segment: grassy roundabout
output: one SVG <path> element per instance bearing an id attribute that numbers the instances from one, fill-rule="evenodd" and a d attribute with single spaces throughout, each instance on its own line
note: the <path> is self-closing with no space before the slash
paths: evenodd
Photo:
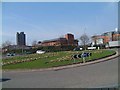
<path id="1" fill-rule="evenodd" d="M 46 68 L 60 66 L 65 65 L 69 65 L 74 63 L 74 60 L 75 62 L 76 63 L 83 63 L 83 59 L 81 58 L 73 60 L 75 59 L 73 59 L 73 55 L 76 54 L 80 54 L 84 51 L 64 51 L 60 52 L 56 52 L 41 54 L 33 54 L 22 56 L 17 56 L 5 59 L 2 60 L 3 65 L 2 68 L 5 69 L 33 69 Z M 85 51 L 83 52 L 88 52 L 92 53 L 92 56 L 88 57 L 85 58 L 86 63 L 88 61 L 90 61 L 95 60 L 101 58 L 114 54 L 115 54 L 115 51 L 111 50 L 94 50 L 92 51 Z"/>

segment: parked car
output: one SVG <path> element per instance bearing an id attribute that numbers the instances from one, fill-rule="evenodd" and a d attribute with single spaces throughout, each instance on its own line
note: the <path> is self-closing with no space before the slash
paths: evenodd
<path id="1" fill-rule="evenodd" d="M 84 49 L 82 48 L 74 48 L 73 52 L 74 51 L 80 51 Z"/>
<path id="2" fill-rule="evenodd" d="M 6 56 L 11 56 L 11 54 L 9 53 L 7 53 Z"/>
<path id="3" fill-rule="evenodd" d="M 88 50 L 95 50 L 97 48 L 95 47 L 88 47 Z"/>
<path id="4" fill-rule="evenodd" d="M 36 51 L 37 54 L 41 54 L 45 53 L 45 51 L 39 50 Z"/>
<path id="5" fill-rule="evenodd" d="M 15 53 L 7 53 L 6 57 L 7 56 L 15 56 Z"/>

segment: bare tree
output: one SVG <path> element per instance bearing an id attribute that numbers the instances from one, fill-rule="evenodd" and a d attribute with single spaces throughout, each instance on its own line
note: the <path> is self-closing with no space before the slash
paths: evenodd
<path id="1" fill-rule="evenodd" d="M 4 47 L 12 45 L 12 42 L 8 40 L 2 43 L 2 48 L 4 48 Z"/>
<path id="2" fill-rule="evenodd" d="M 89 39 L 88 35 L 84 34 L 80 37 L 81 43 L 84 47 L 84 49 L 86 49 L 86 45 L 89 43 Z"/>
<path id="3" fill-rule="evenodd" d="M 32 46 L 36 46 L 38 44 L 36 40 L 35 39 L 32 43 Z"/>

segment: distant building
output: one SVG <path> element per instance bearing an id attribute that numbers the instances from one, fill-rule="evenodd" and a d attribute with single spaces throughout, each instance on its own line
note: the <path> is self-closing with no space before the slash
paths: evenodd
<path id="1" fill-rule="evenodd" d="M 92 36 L 92 45 L 96 45 L 105 44 L 109 42 L 110 40 L 111 39 L 107 36 L 99 35 L 95 35 L 97 36 Z"/>
<path id="2" fill-rule="evenodd" d="M 25 36 L 24 32 L 19 32 L 21 33 L 17 32 L 16 37 L 18 47 L 19 46 L 25 46 L 26 44 L 26 34 Z"/>
<path id="3" fill-rule="evenodd" d="M 120 31 L 112 31 L 110 32 L 106 32 L 101 35 L 92 36 L 92 46 L 95 45 L 101 45 L 99 44 L 104 45 L 102 44 L 106 45 L 106 47 L 114 46 L 117 45 L 115 46 L 120 46 L 120 44 L 118 44 L 116 43 L 120 41 Z M 114 45 L 112 45 L 113 43 Z"/>
<path id="4" fill-rule="evenodd" d="M 66 46 L 67 45 L 78 46 L 78 40 L 76 40 L 74 39 L 74 35 L 72 34 L 66 34 L 64 37 L 60 38 L 58 38 L 50 40 L 46 40 L 40 43 L 41 46 Z"/>
<path id="5" fill-rule="evenodd" d="M 30 46 L 22 46 L 14 45 L 11 45 L 7 46 L 3 48 L 2 47 L 2 52 L 7 52 L 5 51 L 12 50 L 23 49 L 27 50 L 33 48 Z"/>

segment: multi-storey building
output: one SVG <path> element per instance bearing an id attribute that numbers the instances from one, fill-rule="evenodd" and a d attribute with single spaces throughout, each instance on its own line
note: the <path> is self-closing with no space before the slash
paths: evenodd
<path id="1" fill-rule="evenodd" d="M 16 37 L 18 47 L 19 46 L 25 46 L 26 44 L 26 34 L 25 36 L 24 32 L 19 32 L 21 33 L 17 32 Z"/>

